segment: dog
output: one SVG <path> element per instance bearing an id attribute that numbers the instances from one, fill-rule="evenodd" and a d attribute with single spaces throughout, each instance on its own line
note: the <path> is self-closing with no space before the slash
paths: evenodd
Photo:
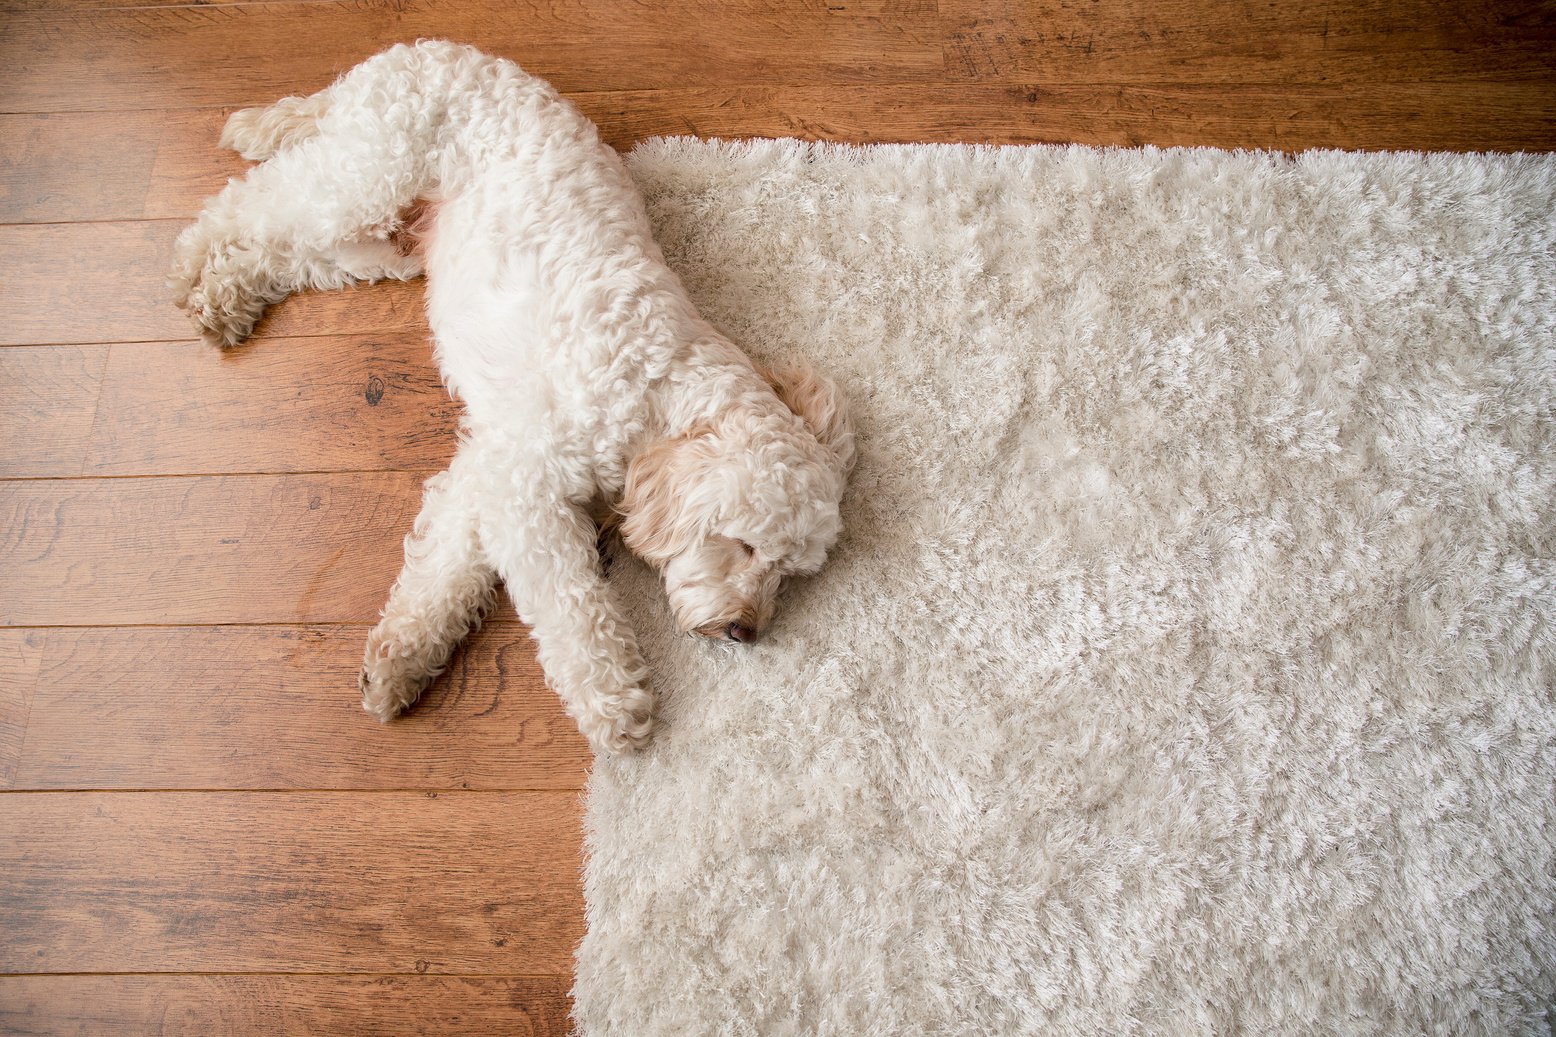
<path id="1" fill-rule="evenodd" d="M 604 502 L 618 515 L 621 541 L 659 572 L 679 628 L 720 642 L 751 642 L 767 627 L 783 577 L 817 572 L 841 532 L 840 503 L 856 451 L 846 403 L 830 380 L 803 369 L 762 371 L 699 314 L 652 238 L 646 207 L 618 156 L 589 120 L 545 82 L 509 62 L 445 41 L 395 46 L 359 65 L 322 92 L 232 114 L 220 142 L 258 164 L 215 196 L 176 241 L 170 287 L 207 342 L 224 349 L 243 342 L 266 307 L 295 291 L 426 275 L 427 314 L 440 373 L 464 410 L 456 452 L 448 469 L 428 479 L 400 574 L 367 644 L 360 682 L 364 708 L 385 722 L 412 704 L 480 620 L 501 578 L 534 639 L 545 676 L 596 751 L 623 752 L 643 746 L 653 730 L 654 700 L 637 643 L 604 578 L 592 509 Z M 416 206 L 424 207 L 416 228 L 404 224 Z"/>

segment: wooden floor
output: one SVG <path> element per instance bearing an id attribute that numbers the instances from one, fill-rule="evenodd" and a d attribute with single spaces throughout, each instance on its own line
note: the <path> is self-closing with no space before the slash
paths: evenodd
<path id="1" fill-rule="evenodd" d="M 381 727 L 358 710 L 354 683 L 361 643 L 393 577 L 422 479 L 449 458 L 455 413 L 430 366 L 417 284 L 300 298 L 281 306 L 250 346 L 225 358 L 197 345 L 161 285 L 173 233 L 241 163 L 213 147 L 229 108 L 312 90 L 387 43 L 431 35 L 461 39 L 517 59 L 573 96 L 620 148 L 651 134 L 807 136 L 831 139 L 1496 150 L 1556 147 L 1556 5 L 1546 2 L 1111 0 L 864 0 L 496 3 L 492 0 L 150 4 L 137 0 L 0 0 L 0 770 L 0 1031 L 31 1034 L 564 1034 L 571 952 L 582 931 L 578 844 L 587 749 L 544 687 L 513 612 L 498 614 L 409 718 Z"/>

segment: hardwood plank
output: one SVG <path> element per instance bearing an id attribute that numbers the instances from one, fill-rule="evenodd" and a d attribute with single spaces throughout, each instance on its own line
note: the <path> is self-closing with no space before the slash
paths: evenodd
<path id="1" fill-rule="evenodd" d="M 375 619 L 402 560 L 401 544 L 418 508 L 422 475 L 415 473 L 41 481 L 0 483 L 0 626 L 160 624 L 369 622 Z"/>
<path id="2" fill-rule="evenodd" d="M 227 176 L 238 175 L 247 164 L 235 154 L 215 147 L 227 109 L 199 109 L 188 111 L 146 111 L 0 116 L 0 222 L 46 222 L 138 219 L 149 215 L 147 189 L 178 190 L 179 170 L 189 168 L 190 152 L 197 149 L 202 180 L 194 197 L 202 197 L 219 189 Z M 165 215 L 185 215 L 183 208 Z"/>
<path id="3" fill-rule="evenodd" d="M 508 974 L 566 974 L 582 926 L 578 875 L 580 834 L 575 793 L 130 793 L 11 793 L 0 800 L 0 936 L 0 972 L 370 972 Z"/>
<path id="4" fill-rule="evenodd" d="M 252 103 L 323 88 L 332 77 L 393 43 L 433 37 L 458 40 L 519 61 L 564 89 L 622 89 L 733 82 L 887 82 L 938 79 L 944 63 L 936 18 L 929 12 L 895 19 L 832 18 L 822 3 L 694 0 L 674 5 L 624 4 L 611 0 L 567 0 L 517 9 L 501 0 L 464 0 L 449 5 L 422 0 L 331 0 L 304 4 L 246 4 L 119 10 L 56 10 L 15 12 L 0 43 L 0 104 L 6 112 L 171 108 Z"/>
<path id="5" fill-rule="evenodd" d="M 591 94 L 578 98 L 609 140 L 623 148 L 656 134 L 716 137 L 796 137 L 854 143 L 1076 143 L 1097 146 L 1205 146 L 1300 151 L 1314 148 L 1513 151 L 1556 147 L 1556 82 L 1361 84 L 1346 86 L 1181 85 L 1118 86 L 941 84 L 933 86 L 868 86 L 846 90 L 823 87 L 743 87 Z"/>
<path id="6" fill-rule="evenodd" d="M 591 757 L 587 745 L 542 678 L 527 631 L 505 603 L 411 711 L 390 724 L 378 724 L 361 710 L 356 684 L 366 627 L 210 627 L 50 630 L 44 663 L 33 662 L 36 690 L 19 681 L 7 696 L 32 695 L 26 751 L 14 761 L 11 787 L 21 789 L 581 789 Z"/>
<path id="7" fill-rule="evenodd" d="M 889 14 L 855 13 L 801 0 L 778 4 L 694 2 L 670 6 L 617 4 L 608 0 L 569 0 L 519 11 L 497 0 L 435 4 L 425 0 L 332 0 L 328 2 L 14 12 L 0 50 L 0 102 L 8 113 L 249 104 L 322 88 L 330 78 L 391 43 L 432 36 L 461 40 L 518 61 L 564 90 L 649 90 L 683 86 L 933 84 L 961 81 L 1023 85 L 1294 84 L 1501 80 L 1546 81 L 1556 66 L 1556 21 L 1546 5 L 1515 0 L 1313 0 L 1304 4 L 1209 5 L 1189 0 L 1142 5 L 1120 0 L 1085 5 L 947 0 L 937 12 L 927 5 L 904 5 Z"/>
<path id="8" fill-rule="evenodd" d="M 74 220 L 113 219 L 118 213 L 140 214 L 158 146 L 159 130 L 153 123 L 129 133 L 120 118 L 112 113 L 84 114 L 70 120 L 69 132 L 61 133 L 55 120 L 43 115 L 0 116 L 0 212 L 7 214 L 8 220 L 48 221 L 50 214 L 68 210 Z M 104 141 L 114 141 L 113 148 L 105 150 Z"/>
<path id="9" fill-rule="evenodd" d="M 204 200 L 219 191 L 229 178 L 242 175 L 251 163 L 219 145 L 220 133 L 234 107 L 153 112 L 123 113 L 126 120 L 157 138 L 157 150 L 140 212 L 105 218 L 172 218 L 189 222 L 197 215 Z"/>
<path id="10" fill-rule="evenodd" d="M 83 474 L 171 474 L 393 469 L 440 470 L 452 456 L 460 409 L 443 386 L 422 333 L 306 338 L 260 338 L 226 353 L 193 342 L 117 345 L 110 348 L 93 435 L 84 452 Z"/>
<path id="11" fill-rule="evenodd" d="M 857 143 L 895 142 L 1078 143 L 1100 146 L 1215 146 L 1297 151 L 1313 148 L 1439 150 L 1535 150 L 1556 148 L 1556 83 L 1547 82 L 1362 84 L 1347 86 L 1203 86 L 1168 84 L 1135 87 L 988 85 L 980 83 L 865 86 L 844 90 L 822 87 L 718 87 L 582 93 L 573 96 L 609 142 L 623 151 L 655 134 L 718 137 L 798 137 Z M 79 220 L 190 219 L 204 200 L 244 167 L 242 161 L 215 146 L 229 108 L 185 111 L 136 111 L 115 115 L 125 136 L 158 140 L 153 163 L 145 163 L 136 148 L 123 161 L 108 153 L 87 164 L 73 161 L 68 142 L 91 137 L 103 115 L 94 112 L 0 117 L 0 153 L 14 124 L 35 143 L 0 164 L 0 222 L 59 222 Z"/>
<path id="12" fill-rule="evenodd" d="M 33 699 L 38 681 L 37 675 L 43 659 L 44 634 L 40 631 L 0 630 L 0 789 L 12 787 L 23 752 Z"/>
<path id="13" fill-rule="evenodd" d="M 143 222 L 0 227 L 0 345 L 168 339 L 188 335 L 190 326 L 172 306 L 164 283 L 175 225 Z"/>
<path id="14" fill-rule="evenodd" d="M 156 7 L 202 6 L 208 4 L 248 3 L 253 0 L 0 0 L 0 12 L 48 11 L 145 8 Z M 310 3 L 316 0 L 267 0 L 272 3 Z"/>
<path id="15" fill-rule="evenodd" d="M 1005 83 L 1097 83 L 1141 85 L 1155 80 L 1206 84 L 1361 83 L 1385 81 L 1542 79 L 1556 66 L 1556 11 L 1539 0 L 1318 0 L 1297 4 L 1269 0 L 1231 4 L 1184 0 L 1162 0 L 1148 5 L 1119 0 L 1081 5 L 1057 0 L 939 0 L 946 78 Z"/>
<path id="16" fill-rule="evenodd" d="M 272 1037 L 283 1034 L 293 1037 L 387 1037 L 391 1035 L 435 1035 L 439 1037 L 565 1037 L 569 1030 L 569 977 L 333 976 L 241 976 L 0 976 L 0 1031 L 17 1036 L 79 1034 L 97 1037 Z"/>
<path id="17" fill-rule="evenodd" d="M 79 475 L 92 430 L 92 424 L 109 352 L 106 345 L 0 349 L 0 426 L 0 477 L 63 475 Z"/>
<path id="18" fill-rule="evenodd" d="M 0 226 L 0 345 L 156 341 L 189 338 L 192 328 L 186 316 L 173 306 L 166 285 L 172 242 L 186 220 Z M 259 335 L 297 335 L 405 331 L 426 332 L 420 280 L 293 296 L 271 309 L 255 333 Z"/>

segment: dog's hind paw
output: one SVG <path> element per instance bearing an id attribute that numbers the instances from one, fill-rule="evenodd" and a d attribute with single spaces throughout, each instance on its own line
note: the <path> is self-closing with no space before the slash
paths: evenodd
<path id="1" fill-rule="evenodd" d="M 229 349 L 240 344 L 249 337 L 258 318 L 258 314 L 251 316 L 224 312 L 218 308 L 199 301 L 186 307 L 202 340 L 209 345 L 222 349 Z"/>
<path id="2" fill-rule="evenodd" d="M 204 341 L 219 348 L 231 348 L 246 339 L 271 300 L 252 290 L 253 272 L 246 269 L 242 247 L 237 241 L 212 238 L 203 225 L 197 223 L 184 231 L 176 241 L 169 283 L 175 305 L 187 311 Z"/>

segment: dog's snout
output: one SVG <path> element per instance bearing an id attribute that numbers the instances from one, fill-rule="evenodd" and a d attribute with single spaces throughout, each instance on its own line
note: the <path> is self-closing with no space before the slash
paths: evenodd
<path id="1" fill-rule="evenodd" d="M 756 630 L 737 622 L 732 622 L 728 627 L 726 633 L 730 640 L 741 643 L 750 643 L 755 641 L 758 635 Z"/>

